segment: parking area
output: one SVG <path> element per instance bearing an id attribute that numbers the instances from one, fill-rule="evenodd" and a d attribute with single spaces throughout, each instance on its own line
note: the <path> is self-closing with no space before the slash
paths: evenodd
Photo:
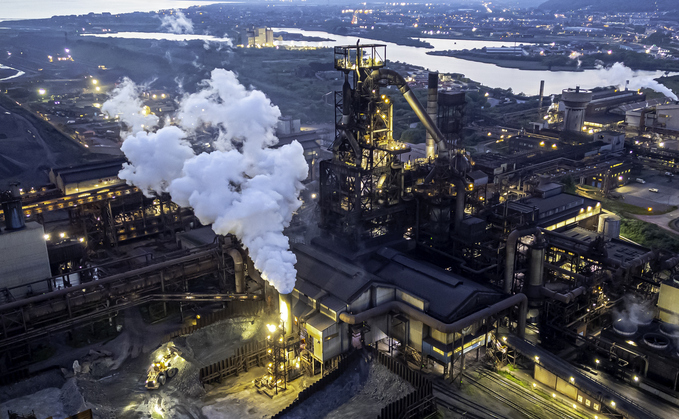
<path id="1" fill-rule="evenodd" d="M 669 206 L 679 206 L 679 176 L 669 177 L 662 172 L 652 171 L 645 171 L 644 175 L 638 177 L 646 182 L 644 184 L 636 182 L 633 178 L 629 184 L 614 190 L 623 195 L 626 203 L 642 207 L 652 207 L 658 210 L 661 210 Z"/>

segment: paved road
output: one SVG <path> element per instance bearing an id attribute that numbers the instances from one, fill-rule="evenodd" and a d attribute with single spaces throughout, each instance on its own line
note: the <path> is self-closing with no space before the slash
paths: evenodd
<path id="1" fill-rule="evenodd" d="M 668 206 L 679 206 L 679 177 L 676 176 L 669 182 L 663 171 L 649 171 L 640 177 L 647 182 L 644 184 L 633 182 L 614 191 L 624 195 L 624 202 L 633 205 L 658 209 Z M 679 209 L 660 215 L 635 215 L 636 218 L 646 222 L 654 224 L 670 232 L 676 233 L 678 232 L 669 227 L 669 223 L 673 220 L 679 218 Z M 657 189 L 659 192 L 651 192 L 650 189 Z"/>

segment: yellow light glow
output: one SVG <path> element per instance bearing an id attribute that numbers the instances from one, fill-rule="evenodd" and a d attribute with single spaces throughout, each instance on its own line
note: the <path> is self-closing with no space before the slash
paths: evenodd
<path id="1" fill-rule="evenodd" d="M 272 324 L 267 324 L 267 326 L 268 330 L 272 333 L 276 330 L 276 326 Z"/>

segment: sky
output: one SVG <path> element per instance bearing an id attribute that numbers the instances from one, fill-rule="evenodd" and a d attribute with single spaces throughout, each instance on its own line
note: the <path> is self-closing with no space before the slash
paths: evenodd
<path id="1" fill-rule="evenodd" d="M 126 13 L 136 11 L 154 11 L 162 9 L 179 8 L 184 8 L 197 5 L 205 5 L 215 3 L 247 3 L 247 0 L 234 1 L 224 0 L 146 0 L 142 1 L 136 0 L 0 0 L 0 21 L 5 20 L 47 18 L 57 15 L 65 15 L 109 12 L 114 13 Z M 545 0 L 495 0 L 497 4 L 519 5 L 523 7 L 532 7 L 541 4 Z M 311 3 L 332 4 L 333 0 L 307 0 Z M 352 1 L 341 0 L 341 3 L 360 3 Z M 448 2 L 439 0 L 438 3 L 444 3 Z M 469 3 L 469 1 L 463 0 L 460 2 Z"/>
<path id="2" fill-rule="evenodd" d="M 0 0 L 0 20 L 49 18 L 55 15 L 65 15 L 109 12 L 114 13 L 127 13 L 135 11 L 154 11 L 162 9 L 183 8 L 198 5 L 205 5 L 215 3 L 238 3 L 238 1 L 198 0 L 146 0 L 142 1 L 136 0 Z"/>

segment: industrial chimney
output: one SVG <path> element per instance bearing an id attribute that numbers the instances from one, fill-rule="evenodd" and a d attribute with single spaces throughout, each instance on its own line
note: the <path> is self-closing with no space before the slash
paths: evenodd
<path id="1" fill-rule="evenodd" d="M 6 230 L 11 231 L 19 230 L 25 227 L 25 220 L 23 211 L 18 183 L 11 183 L 9 191 L 5 191 L 0 197 L 5 220 L 5 224 Z"/>

